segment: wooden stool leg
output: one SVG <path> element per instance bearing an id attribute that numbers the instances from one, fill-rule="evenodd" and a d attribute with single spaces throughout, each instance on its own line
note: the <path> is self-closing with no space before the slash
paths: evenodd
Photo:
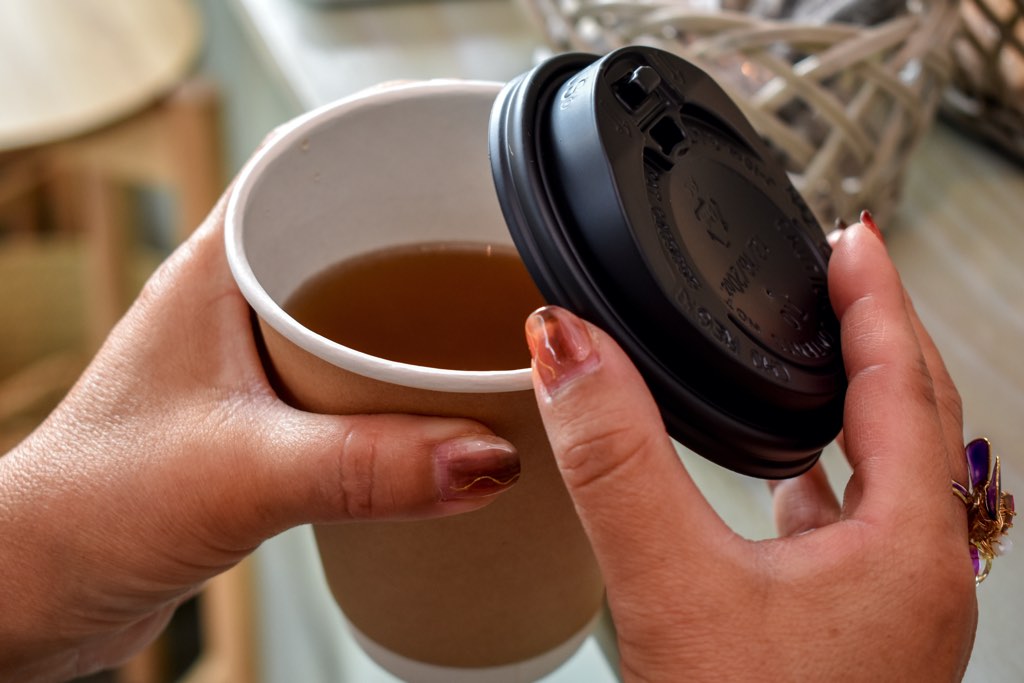
<path id="1" fill-rule="evenodd" d="M 215 204 L 224 186 L 222 160 L 222 142 L 219 123 L 220 103 L 218 92 L 214 84 L 208 80 L 197 78 L 185 83 L 174 92 L 165 105 L 168 119 L 169 138 L 174 141 L 171 150 L 180 208 L 176 225 L 176 237 L 179 242 L 187 238 L 202 222 Z"/>
<path id="2" fill-rule="evenodd" d="M 80 192 L 83 228 L 88 260 L 86 293 L 88 300 L 89 337 L 94 348 L 98 348 L 123 313 L 126 305 L 126 295 L 123 281 L 124 275 L 122 267 L 126 261 L 124 256 L 123 195 L 121 189 L 100 172 L 86 167 L 80 174 Z"/>
<path id="3" fill-rule="evenodd" d="M 43 189 L 48 211 L 48 216 L 55 234 L 63 238 L 72 238 L 77 235 L 85 234 L 82 226 L 83 218 L 79 206 L 81 186 L 75 174 L 63 169 L 56 168 L 50 171 Z"/>
<path id="4" fill-rule="evenodd" d="M 168 683 L 166 653 L 161 640 L 157 640 L 118 669 L 115 674 L 116 683 Z"/>
<path id="5" fill-rule="evenodd" d="M 87 253 L 86 291 L 90 342 L 94 348 L 98 348 L 122 315 L 127 305 L 124 267 L 127 248 L 125 242 L 127 231 L 124 224 L 124 190 L 99 169 L 87 166 L 74 176 L 79 184 L 76 190 L 81 209 L 80 220 Z M 168 683 L 166 647 L 161 637 L 116 671 L 116 678 L 119 683 Z"/>
<path id="6" fill-rule="evenodd" d="M 256 636 L 255 613 L 253 602 L 253 560 L 248 558 L 232 569 L 210 581 L 199 598 L 201 625 L 204 647 L 199 660 L 178 683 L 258 683 L 259 677 L 254 645 Z"/>
<path id="7" fill-rule="evenodd" d="M 34 155 L 0 156 L 0 234 L 6 236 L 25 236 L 38 231 L 42 225 L 39 207 L 38 191 L 41 184 L 40 170 Z"/>

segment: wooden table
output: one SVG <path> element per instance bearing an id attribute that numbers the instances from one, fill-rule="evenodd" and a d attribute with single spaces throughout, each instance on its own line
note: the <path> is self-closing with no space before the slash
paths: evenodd
<path id="1" fill-rule="evenodd" d="M 0 111 L 0 150 L 37 145 L 67 138 L 118 120 L 148 104 L 177 84 L 192 64 L 202 36 L 194 7 L 180 0 L 162 0 L 139 3 L 135 0 L 80 0 L 70 4 L 60 0 L 34 0 L 30 2 L 0 3 L 0 92 L 7 93 Z"/>

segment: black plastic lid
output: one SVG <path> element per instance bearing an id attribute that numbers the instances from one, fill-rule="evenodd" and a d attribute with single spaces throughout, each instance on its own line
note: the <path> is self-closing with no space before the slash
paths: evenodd
<path id="1" fill-rule="evenodd" d="M 826 272 L 830 250 L 820 227 L 780 165 L 732 101 L 704 72 L 678 57 L 653 48 L 628 47 L 602 57 L 571 53 L 550 59 L 508 84 L 494 104 L 490 133 L 491 164 L 499 199 L 514 242 L 547 301 L 566 307 L 610 332 L 634 360 L 657 400 L 671 436 L 708 458 L 741 473 L 768 478 L 791 477 L 811 467 L 840 429 L 846 380 L 839 346 L 839 327 L 828 298 Z"/>

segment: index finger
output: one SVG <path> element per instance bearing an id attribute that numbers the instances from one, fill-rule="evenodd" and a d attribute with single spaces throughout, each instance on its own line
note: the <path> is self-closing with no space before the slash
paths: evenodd
<path id="1" fill-rule="evenodd" d="M 908 293 L 904 291 L 905 304 L 919 342 L 933 381 L 939 415 L 943 428 L 951 479 L 960 482 L 968 482 L 967 463 L 964 453 L 963 412 L 961 398 L 936 344 L 921 320 Z"/>
<path id="2" fill-rule="evenodd" d="M 849 381 L 844 414 L 844 433 L 847 456 L 855 472 L 847 491 L 847 514 L 872 517 L 913 514 L 914 506 L 927 515 L 932 513 L 937 496 L 952 500 L 945 439 L 930 371 L 905 304 L 903 286 L 881 240 L 860 223 L 845 230 L 834 251 L 829 266 L 829 287 L 832 303 L 841 324 L 843 355 Z"/>

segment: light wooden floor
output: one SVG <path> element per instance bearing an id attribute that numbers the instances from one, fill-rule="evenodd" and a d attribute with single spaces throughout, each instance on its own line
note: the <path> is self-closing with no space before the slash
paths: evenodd
<path id="1" fill-rule="evenodd" d="M 901 219 L 889 236 L 890 249 L 925 324 L 932 333 L 964 400 L 966 437 L 988 436 L 1003 461 L 1005 488 L 1024 496 L 1024 170 L 948 129 L 939 126 L 916 156 L 908 180 Z M 1013 635 L 1024 618 L 1024 521 L 1015 531 L 1018 550 L 997 560 L 991 576 L 978 590 L 982 618 L 967 681 L 1024 681 L 1024 652 Z"/>
<path id="2" fill-rule="evenodd" d="M 908 180 L 901 219 L 888 236 L 889 247 L 922 318 L 931 331 L 964 398 L 967 436 L 988 435 L 1006 463 L 1012 464 L 1019 475 L 1024 469 L 1024 260 L 1024 170 L 943 127 L 937 128 L 915 159 Z"/>

